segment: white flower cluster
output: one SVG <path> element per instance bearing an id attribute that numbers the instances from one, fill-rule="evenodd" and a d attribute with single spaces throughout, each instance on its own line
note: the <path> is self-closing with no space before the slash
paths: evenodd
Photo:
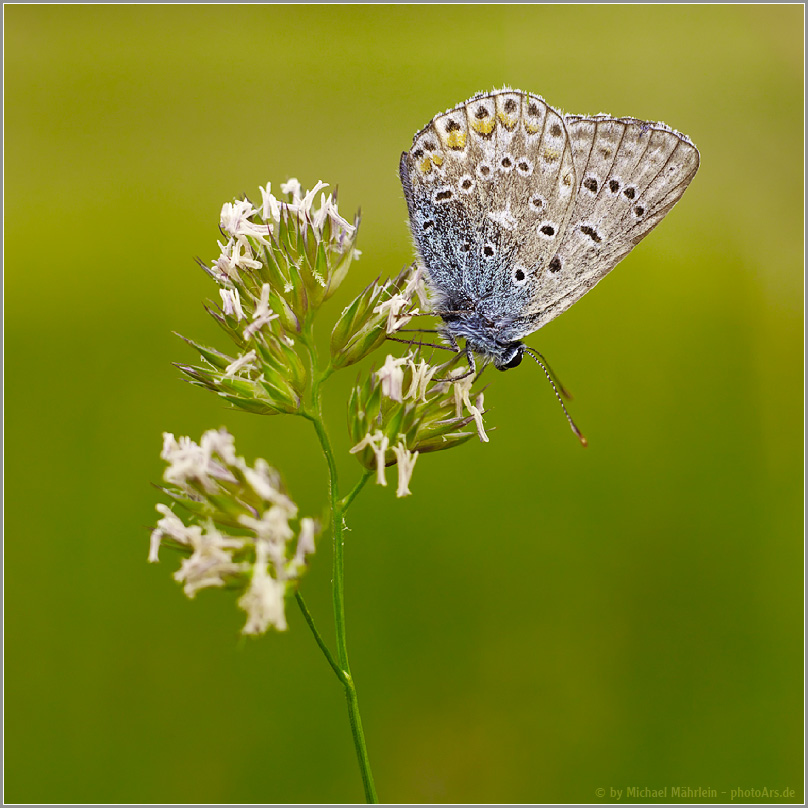
<path id="1" fill-rule="evenodd" d="M 352 249 L 352 239 L 357 229 L 339 214 L 337 202 L 333 194 L 320 193 L 320 206 L 315 208 L 315 196 L 329 185 L 320 181 L 304 195 L 299 181 L 293 178 L 281 185 L 281 192 L 291 196 L 291 201 L 278 200 L 271 192 L 271 182 L 261 188 L 262 204 L 257 209 L 248 199 L 223 204 L 220 217 L 220 228 L 230 237 L 226 243 L 218 242 L 221 254 L 214 262 L 214 267 L 223 279 L 232 278 L 238 270 L 249 268 L 258 269 L 262 266 L 255 256 L 256 247 L 268 246 L 275 227 L 280 223 L 283 210 L 297 217 L 301 223 L 309 222 L 322 238 L 326 221 L 330 221 L 330 247 L 338 253 Z M 353 257 L 358 259 L 360 252 L 353 249 Z M 253 218 L 261 218 L 263 222 L 255 222 Z"/>
<path id="2" fill-rule="evenodd" d="M 186 502 L 197 523 L 185 524 L 167 505 L 157 504 L 157 510 L 162 515 L 151 535 L 149 562 L 157 562 L 160 545 L 165 542 L 192 552 L 174 575 L 188 597 L 193 597 L 201 589 L 250 580 L 238 604 L 248 614 L 243 633 L 261 634 L 271 626 L 283 631 L 287 627 L 284 608 L 287 591 L 306 569 L 306 557 L 315 550 L 316 521 L 309 518 L 298 519 L 298 506 L 283 492 L 278 472 L 259 458 L 252 467 L 235 454 L 233 436 L 223 429 L 205 432 L 199 444 L 186 437 L 176 440 L 172 434 L 165 433 L 161 456 L 168 464 L 163 479 L 173 488 L 168 491 L 180 502 Z M 241 530 L 241 535 L 227 535 L 216 526 L 234 521 Z M 228 501 L 226 513 L 217 511 L 224 496 Z M 234 504 L 241 511 L 233 513 Z M 297 522 L 297 533 L 291 526 Z"/>
<path id="3" fill-rule="evenodd" d="M 426 390 L 438 368 L 429 365 L 422 359 L 418 365 L 413 362 L 411 356 L 396 358 L 388 355 L 383 366 L 379 370 L 377 375 L 382 385 L 382 393 L 394 401 L 401 402 L 410 399 L 426 402 Z M 452 382 L 446 382 L 452 384 L 455 399 L 456 415 L 461 417 L 464 405 L 468 412 L 474 418 L 480 440 L 487 443 L 489 439 L 485 431 L 482 416 L 484 408 L 484 394 L 479 392 L 474 405 L 470 400 L 470 390 L 476 378 L 472 375 L 463 373 L 464 377 Z M 406 395 L 403 395 L 404 364 L 412 370 L 412 380 Z"/>
<path id="4" fill-rule="evenodd" d="M 382 394 L 391 400 L 400 403 L 410 401 L 427 403 L 426 392 L 438 368 L 428 365 L 422 358 L 417 365 L 410 355 L 398 358 L 388 355 L 384 363 L 376 374 L 382 389 Z M 397 497 L 410 495 L 409 484 L 419 451 L 409 451 L 403 435 L 398 434 L 396 443 L 391 445 L 389 438 L 380 428 L 366 434 L 350 451 L 353 455 L 369 447 L 375 455 L 377 484 L 386 485 L 385 467 L 387 450 L 394 452 L 398 471 Z M 470 390 L 474 380 L 474 376 L 468 375 L 453 382 L 449 380 L 444 381 L 444 393 L 450 384 L 453 390 L 457 418 L 462 416 L 464 406 L 475 422 L 480 440 L 486 443 L 489 439 L 485 432 L 483 421 L 484 400 L 483 393 L 479 393 L 473 405 L 470 399 Z M 410 369 L 411 380 L 406 393 L 404 393 L 404 366 Z"/>

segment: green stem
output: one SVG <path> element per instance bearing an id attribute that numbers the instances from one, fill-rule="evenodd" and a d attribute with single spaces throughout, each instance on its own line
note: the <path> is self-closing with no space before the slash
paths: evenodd
<path id="1" fill-rule="evenodd" d="M 352 490 L 340 501 L 343 513 L 347 512 L 348 509 L 353 501 L 360 492 L 369 478 L 373 475 L 373 471 L 369 470 L 365 470 L 363 475 Z"/>
<path id="2" fill-rule="evenodd" d="M 344 685 L 344 673 L 335 660 L 316 627 L 309 611 L 302 596 L 298 591 L 295 596 L 299 607 L 319 647 L 337 676 Z"/>
<path id="3" fill-rule="evenodd" d="M 347 647 L 344 598 L 344 550 L 343 537 L 345 505 L 339 497 L 337 469 L 334 453 L 318 406 L 318 412 L 310 416 L 328 463 L 329 470 L 333 541 L 333 602 L 338 659 L 342 674 L 339 678 L 344 685 L 351 729 L 365 792 L 366 803 L 378 803 L 359 710 L 357 691 L 350 670 Z M 356 496 L 369 475 L 363 475 L 362 480 L 346 498 L 348 504 Z M 319 389 L 317 395 L 319 405 Z"/>
<path id="4" fill-rule="evenodd" d="M 310 404 L 303 413 L 313 424 L 328 464 L 333 546 L 333 565 L 332 588 L 338 663 L 334 659 L 318 632 L 302 598 L 298 595 L 298 604 L 319 646 L 345 690 L 350 725 L 364 788 L 366 803 L 378 802 L 359 710 L 357 692 L 350 670 L 347 647 L 344 598 L 344 551 L 343 542 L 344 514 L 371 474 L 366 472 L 358 483 L 344 499 L 339 497 L 338 475 L 335 457 L 323 419 L 320 386 L 330 373 L 330 365 L 323 375 L 317 373 L 316 347 L 308 331 L 303 338 L 310 355 L 313 384 Z"/>

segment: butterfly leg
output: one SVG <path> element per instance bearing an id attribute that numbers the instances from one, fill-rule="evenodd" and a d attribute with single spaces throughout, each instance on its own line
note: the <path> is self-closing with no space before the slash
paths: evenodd
<path id="1" fill-rule="evenodd" d="M 469 371 L 467 375 L 476 375 L 477 373 L 476 363 L 472 352 L 469 346 L 465 345 L 465 351 L 466 355 L 469 366 Z"/>
<path id="2" fill-rule="evenodd" d="M 417 345 L 420 346 L 435 348 L 456 352 L 455 349 L 442 345 L 422 341 L 418 339 Z M 409 339 L 400 339 L 388 336 L 387 340 L 405 344 L 411 347 L 416 344 L 415 338 Z"/>
<path id="3" fill-rule="evenodd" d="M 478 373 L 475 360 L 471 348 L 467 347 L 464 350 L 469 366 L 469 370 L 459 375 L 441 379 L 434 379 L 435 382 L 456 382 Z M 461 349 L 452 338 L 457 352 L 460 353 Z"/>

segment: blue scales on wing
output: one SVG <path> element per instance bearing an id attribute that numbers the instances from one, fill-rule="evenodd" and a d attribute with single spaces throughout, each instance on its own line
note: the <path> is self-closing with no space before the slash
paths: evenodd
<path id="1" fill-rule="evenodd" d="M 415 136 L 411 150 L 402 155 L 400 167 L 413 236 L 439 310 L 475 310 L 505 341 L 532 300 L 531 286 L 554 257 L 558 237 L 571 217 L 577 185 L 571 145 L 562 116 L 537 96 L 516 91 L 504 90 L 477 96 L 438 117 Z"/>

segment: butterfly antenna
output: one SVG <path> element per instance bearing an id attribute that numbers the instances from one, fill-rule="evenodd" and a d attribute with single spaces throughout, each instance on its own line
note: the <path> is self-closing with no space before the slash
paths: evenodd
<path id="1" fill-rule="evenodd" d="M 559 402 L 571 428 L 574 433 L 578 438 L 583 447 L 588 446 L 588 442 L 574 422 L 567 409 L 552 374 L 547 365 L 542 355 L 525 346 L 524 350 L 533 358 L 542 369 L 554 392 L 556 397 Z M 563 387 L 559 382 L 559 386 Z"/>
<path id="2" fill-rule="evenodd" d="M 573 396 L 565 387 L 558 376 L 541 353 L 532 348 L 528 349 L 526 345 L 526 350 L 534 354 L 534 358 L 538 357 L 541 361 L 557 386 L 561 395 L 569 401 L 573 400 Z"/>

